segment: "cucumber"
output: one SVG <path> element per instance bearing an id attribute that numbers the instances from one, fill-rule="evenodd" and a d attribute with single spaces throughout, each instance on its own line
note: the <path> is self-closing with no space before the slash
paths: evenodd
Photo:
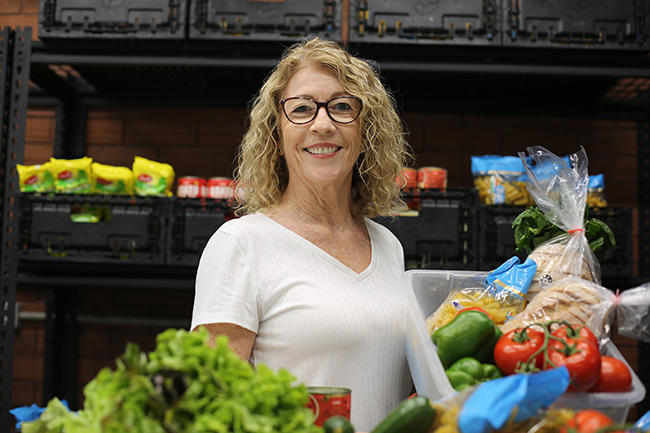
<path id="1" fill-rule="evenodd" d="M 372 433 L 422 433 L 426 432 L 434 421 L 436 416 L 436 411 L 430 399 L 423 396 L 417 396 L 404 400 L 383 419 L 372 431 Z"/>
<path id="2" fill-rule="evenodd" d="M 353 433 L 355 432 L 354 428 L 348 419 L 344 417 L 340 416 L 332 416 L 326 420 L 323 424 L 323 428 L 325 433 Z"/>

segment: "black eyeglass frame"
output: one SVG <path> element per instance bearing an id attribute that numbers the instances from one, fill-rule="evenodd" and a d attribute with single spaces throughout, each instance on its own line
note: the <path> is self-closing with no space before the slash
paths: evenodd
<path id="1" fill-rule="evenodd" d="M 363 103 L 361 99 L 355 96 L 341 96 L 335 97 L 325 102 L 319 102 L 307 97 L 302 97 L 298 96 L 284 99 L 279 102 L 282 107 L 283 112 L 288 121 L 294 124 L 299 125 L 303 125 L 311 122 L 316 118 L 321 107 L 324 107 L 326 112 L 328 116 L 333 122 L 341 124 L 348 124 L 352 123 L 358 119 L 363 107 Z M 346 122 L 342 122 L 334 119 L 329 111 L 328 106 L 329 103 L 338 99 L 356 99 L 359 103 L 359 110 L 356 116 L 353 120 Z M 310 101 L 316 104 L 316 109 L 312 118 L 304 122 L 296 122 L 292 120 L 287 113 L 285 107 L 285 103 L 290 100 L 295 100 L 297 99 L 301 99 Z"/>

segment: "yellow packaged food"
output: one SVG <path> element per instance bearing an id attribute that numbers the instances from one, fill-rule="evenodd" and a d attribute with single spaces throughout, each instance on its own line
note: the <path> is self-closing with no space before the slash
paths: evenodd
<path id="1" fill-rule="evenodd" d="M 173 168 L 170 164 L 162 163 L 150 160 L 139 156 L 135 156 L 133 164 L 134 188 L 135 195 L 146 196 L 173 196 L 171 190 L 173 183 L 175 174 Z"/>
<path id="2" fill-rule="evenodd" d="M 17 164 L 16 166 L 19 176 L 19 188 L 21 192 L 33 193 L 50 192 L 55 191 L 54 181 L 50 169 L 51 163 L 47 162 L 43 164 L 33 165 L 27 165 Z"/>
<path id="3" fill-rule="evenodd" d="M 523 264 L 518 257 L 514 256 L 489 273 L 482 273 L 461 283 L 450 292 L 445 300 L 426 321 L 427 330 L 430 334 L 449 323 L 459 311 L 468 308 L 477 308 L 485 311 L 496 325 L 501 326 L 510 318 L 521 312 L 525 306 L 525 296 L 529 286 L 535 274 L 537 266 L 534 261 L 527 259 Z"/>
<path id="4" fill-rule="evenodd" d="M 601 173 L 596 175 L 589 175 L 589 183 L 587 199 L 587 205 L 594 208 L 600 208 L 607 207 L 608 203 L 605 197 L 605 192 L 604 177 Z"/>
<path id="5" fill-rule="evenodd" d="M 50 158 L 50 171 L 54 180 L 55 190 L 58 193 L 84 194 L 91 193 L 92 189 L 92 183 L 91 170 L 92 158 L 88 157 L 74 159 L 62 159 Z"/>
<path id="6" fill-rule="evenodd" d="M 127 167 L 106 165 L 95 162 L 91 164 L 93 180 L 93 192 L 98 194 L 117 195 L 129 195 L 133 194 L 133 188 L 134 178 L 132 170 Z"/>
<path id="7" fill-rule="evenodd" d="M 472 156 L 471 160 L 472 172 L 474 179 L 473 183 L 478 192 L 480 202 L 485 204 L 492 205 L 499 204 L 525 206 L 533 203 L 533 200 L 527 190 L 526 176 L 522 161 L 518 157 L 512 156 L 484 155 L 482 156 Z"/>

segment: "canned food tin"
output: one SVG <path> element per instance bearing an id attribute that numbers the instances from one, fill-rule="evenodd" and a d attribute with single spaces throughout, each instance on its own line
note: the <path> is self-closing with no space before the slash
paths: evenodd
<path id="1" fill-rule="evenodd" d="M 433 188 L 438 189 L 445 189 L 447 186 L 447 170 L 443 168 L 439 167 L 422 167 L 418 169 L 418 177 L 417 186 L 422 189 L 429 189 Z"/>
<path id="2" fill-rule="evenodd" d="M 233 198 L 234 194 L 232 182 L 234 181 L 230 178 L 224 177 L 213 177 L 208 180 L 208 197 L 215 199 L 225 199 L 229 200 Z"/>
<path id="3" fill-rule="evenodd" d="M 206 179 L 194 176 L 183 176 L 178 179 L 177 195 L 178 197 L 195 198 L 205 197 L 206 193 L 207 181 Z"/>
<path id="4" fill-rule="evenodd" d="M 329 387 L 307 387 L 310 396 L 310 400 L 306 406 L 314 412 L 315 418 L 314 424 L 321 427 L 327 419 L 333 416 L 341 416 L 350 419 L 351 401 L 351 390 L 347 388 Z"/>
<path id="5" fill-rule="evenodd" d="M 400 174 L 406 179 L 406 184 L 403 184 L 404 181 L 399 175 L 397 181 L 401 188 L 407 188 L 411 189 L 417 187 L 418 176 L 416 168 L 404 168 Z"/>

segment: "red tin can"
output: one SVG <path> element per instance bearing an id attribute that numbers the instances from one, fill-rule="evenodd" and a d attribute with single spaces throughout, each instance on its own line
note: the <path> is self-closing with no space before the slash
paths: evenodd
<path id="1" fill-rule="evenodd" d="M 208 197 L 215 199 L 224 199 L 229 200 L 233 199 L 234 195 L 233 180 L 227 177 L 213 177 L 208 180 Z"/>
<path id="2" fill-rule="evenodd" d="M 409 210 L 418 210 L 420 200 L 419 195 L 419 190 L 417 185 L 418 175 L 417 169 L 407 167 L 402 170 L 401 175 L 397 177 L 398 184 L 401 188 L 403 195 L 403 199 Z M 404 185 L 404 180 L 402 176 L 406 179 L 406 183 Z"/>
<path id="3" fill-rule="evenodd" d="M 447 170 L 443 168 L 439 167 L 422 167 L 418 169 L 418 177 L 417 186 L 422 189 L 447 189 Z"/>
<path id="4" fill-rule="evenodd" d="M 184 176 L 178 178 L 177 197 L 196 198 L 205 197 L 207 186 L 207 181 L 206 179 L 194 176 Z"/>
<path id="5" fill-rule="evenodd" d="M 333 416 L 341 416 L 350 419 L 351 401 L 351 390 L 347 388 L 329 387 L 307 387 L 310 396 L 310 400 L 306 406 L 314 412 L 315 418 L 314 424 L 321 427 L 327 419 Z"/>
<path id="6" fill-rule="evenodd" d="M 397 181 L 401 188 L 405 188 L 412 189 L 417 187 L 418 175 L 416 168 L 404 168 L 401 173 L 404 178 L 406 178 L 406 184 L 403 184 L 404 180 L 398 175 Z"/>

